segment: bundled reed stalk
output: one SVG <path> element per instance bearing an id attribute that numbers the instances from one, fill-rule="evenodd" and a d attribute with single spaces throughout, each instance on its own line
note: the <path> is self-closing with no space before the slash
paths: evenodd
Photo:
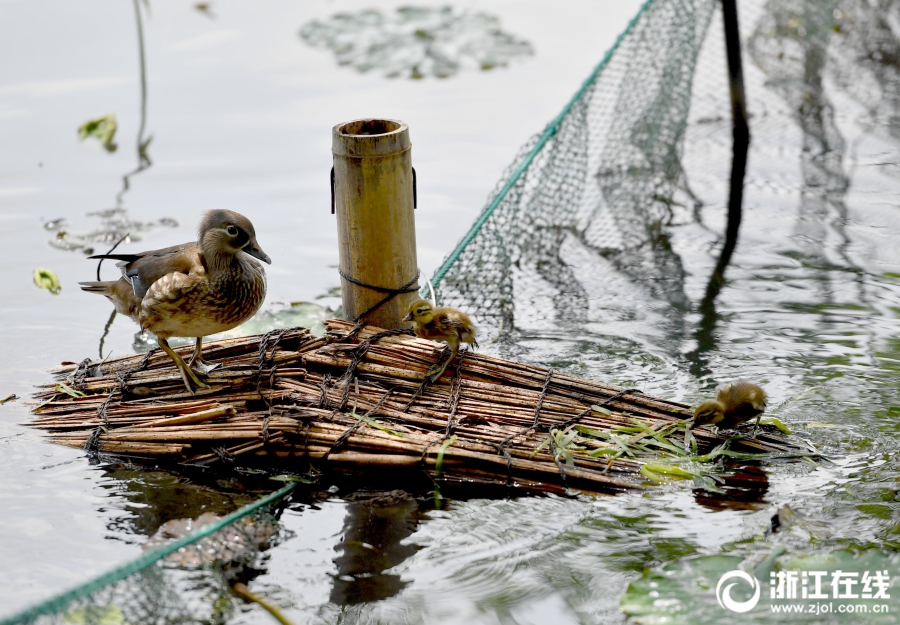
<path id="1" fill-rule="evenodd" d="M 170 359 L 159 351 L 99 363 L 87 361 L 56 368 L 57 382 L 41 387 L 32 426 L 50 431 L 52 441 L 94 452 L 170 460 L 195 465 L 235 462 L 286 464 L 303 471 L 311 465 L 358 469 L 373 467 L 421 469 L 437 479 L 472 480 L 554 490 L 576 488 L 594 493 L 642 488 L 653 476 L 683 474 L 671 464 L 726 443 L 727 439 L 706 428 L 695 430 L 696 449 L 686 448 L 685 425 L 690 416 L 688 406 L 542 368 L 475 353 L 462 353 L 437 383 L 423 384 L 426 371 L 440 358 L 443 345 L 414 337 L 403 331 L 386 331 L 330 319 L 324 339 L 302 328 L 272 331 L 266 335 L 216 341 L 205 345 L 204 360 L 222 364 L 208 376 L 209 388 L 190 396 Z M 801 451 L 791 442 L 764 434 L 730 440 L 729 453 L 795 454 Z"/>

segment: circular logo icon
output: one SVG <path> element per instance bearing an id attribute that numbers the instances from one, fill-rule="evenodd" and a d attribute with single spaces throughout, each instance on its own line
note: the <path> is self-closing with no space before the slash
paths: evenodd
<path id="1" fill-rule="evenodd" d="M 739 613 L 747 612 L 753 609 L 757 604 L 760 598 L 761 588 L 757 579 L 752 575 L 741 570 L 733 570 L 724 574 L 720 579 L 716 587 L 716 595 L 719 605 L 723 608 Z M 736 582 L 726 584 L 729 580 L 736 578 L 746 581 L 754 591 L 753 597 L 743 602 L 735 601 L 730 595 L 732 587 L 736 585 Z"/>

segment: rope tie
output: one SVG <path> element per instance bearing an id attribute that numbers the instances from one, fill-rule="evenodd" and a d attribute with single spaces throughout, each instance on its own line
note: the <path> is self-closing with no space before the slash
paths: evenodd
<path id="1" fill-rule="evenodd" d="M 276 329 L 268 332 L 261 339 L 260 344 L 256 376 L 256 390 L 267 405 L 268 413 L 262 422 L 261 433 L 264 443 L 269 443 L 269 433 L 268 429 L 270 420 L 273 415 L 273 408 L 271 398 L 263 394 L 261 388 L 263 369 L 266 364 L 271 364 L 269 380 L 269 390 L 274 390 L 274 380 L 277 367 L 274 363 L 275 354 L 279 343 L 287 329 Z M 267 355 L 270 339 L 273 335 L 275 337 L 271 347 L 271 355 Z"/>
<path id="2" fill-rule="evenodd" d="M 73 388 L 80 391 L 84 391 L 85 380 L 88 375 L 89 368 L 92 362 L 90 358 L 86 358 L 78 364 L 73 376 Z"/>
<path id="3" fill-rule="evenodd" d="M 362 317 L 379 308 L 398 295 L 408 293 L 416 292 L 420 290 L 418 283 L 420 273 L 418 270 L 414 278 L 399 288 L 393 288 L 370 285 L 356 279 L 346 274 L 339 267 L 338 272 L 342 278 L 358 286 L 372 290 L 381 293 L 385 293 L 386 297 L 377 302 L 355 317 L 352 321 L 357 324 Z"/>
<path id="4" fill-rule="evenodd" d="M 357 418 L 358 422 L 344 431 L 326 452 L 322 459 L 327 460 L 329 456 L 344 444 L 358 429 L 367 424 L 366 420 L 378 411 L 392 394 L 394 390 L 388 390 L 371 409 L 362 416 Z"/>
<path id="5" fill-rule="evenodd" d="M 367 339 L 361 342 L 353 351 L 351 362 L 346 371 L 337 382 L 343 386 L 341 401 L 338 408 L 342 410 L 345 406 L 349 396 L 349 389 L 357 368 L 371 345 L 382 338 L 393 336 L 404 335 L 415 336 L 411 329 L 393 329 L 374 334 Z M 357 322 L 357 327 L 347 336 L 349 337 L 363 327 Z M 323 397 L 326 392 L 323 387 Z"/>
<path id="6" fill-rule="evenodd" d="M 462 384 L 461 375 L 462 362 L 468 352 L 463 352 L 460 357 L 454 377 L 451 381 L 450 396 L 450 410 L 444 434 L 441 438 L 430 441 L 423 448 L 420 458 L 420 463 L 424 463 L 428 451 L 431 446 L 441 444 L 445 441 L 450 439 L 455 429 L 459 422 L 455 420 L 458 405 L 460 397 Z M 404 409 L 404 412 L 408 411 L 409 407 L 418 396 L 420 396 L 428 380 L 427 376 Z"/>
<path id="7" fill-rule="evenodd" d="M 89 437 L 85 444 L 84 449 L 92 458 L 96 458 L 99 441 L 100 436 L 108 431 L 110 426 L 107 410 L 113 398 L 117 393 L 124 399 L 127 392 L 127 382 L 132 375 L 146 370 L 149 365 L 150 357 L 155 350 L 152 349 L 147 351 L 139 366 L 135 368 L 129 369 L 122 373 L 116 373 L 118 385 L 110 391 L 107 397 L 98 409 L 97 417 L 103 423 L 95 428 Z"/>

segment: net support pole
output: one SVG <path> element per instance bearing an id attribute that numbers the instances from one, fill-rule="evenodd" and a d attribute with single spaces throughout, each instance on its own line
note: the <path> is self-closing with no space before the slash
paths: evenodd
<path id="1" fill-rule="evenodd" d="M 725 241 L 718 261 L 707 287 L 705 302 L 711 304 L 724 283 L 724 273 L 736 248 L 742 215 L 742 205 L 744 181 L 750 137 L 747 114 L 736 0 L 722 0 L 724 29 L 728 68 L 733 130 L 733 155 L 728 208 L 728 218 Z"/>
<path id="2" fill-rule="evenodd" d="M 715 268 L 707 284 L 705 295 L 699 306 L 701 316 L 696 333 L 698 347 L 686 355 L 692 363 L 690 372 L 699 377 L 705 377 L 710 375 L 702 354 L 715 348 L 714 328 L 718 317 L 714 303 L 724 284 L 724 274 L 736 247 L 742 215 L 743 188 L 750 137 L 747 115 L 736 0 L 722 0 L 724 30 L 727 55 L 733 130 L 733 155 L 728 207 L 728 217 L 725 241 Z"/>
<path id="3" fill-rule="evenodd" d="M 414 214 L 415 202 L 415 178 L 411 163 L 411 145 L 408 126 L 400 121 L 381 119 L 361 119 L 338 124 L 333 129 L 332 209 L 337 219 L 343 310 L 344 318 L 388 329 L 399 328 L 410 304 L 418 298 L 417 267 Z"/>

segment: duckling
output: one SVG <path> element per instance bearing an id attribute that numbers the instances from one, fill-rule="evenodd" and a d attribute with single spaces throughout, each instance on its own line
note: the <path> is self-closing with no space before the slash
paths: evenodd
<path id="1" fill-rule="evenodd" d="M 719 387 L 716 400 L 706 401 L 702 403 L 696 408 L 693 421 L 689 427 L 692 429 L 701 425 L 711 424 L 723 429 L 730 429 L 761 415 L 766 410 L 767 396 L 763 389 L 756 385 L 743 380 L 739 380 Z"/>
<path id="2" fill-rule="evenodd" d="M 250 318 L 261 306 L 266 294 L 266 277 L 262 266 L 255 258 L 271 265 L 271 260 L 258 245 L 253 224 L 241 214 L 226 210 L 210 210 L 202 217 L 198 231 L 198 241 L 142 253 L 97 255 L 89 258 L 118 260 L 122 276 L 118 281 L 80 283 L 84 291 L 101 294 L 109 298 L 118 312 L 129 317 L 157 336 L 158 344 L 172 359 L 180 372 L 188 392 L 194 394 L 195 388 L 209 388 L 197 377 L 206 375 L 212 368 L 202 360 L 202 340 L 204 336 L 232 329 Z M 169 345 L 167 339 L 174 336 L 196 337 L 195 349 L 188 365 Z"/>
<path id="3" fill-rule="evenodd" d="M 429 301 L 421 299 L 412 303 L 409 307 L 409 312 L 402 320 L 413 323 L 413 331 L 418 337 L 438 341 L 444 341 L 450 350 L 450 355 L 441 367 L 439 362 L 433 366 L 426 375 L 432 382 L 438 379 L 458 352 L 461 341 L 477 348 L 476 329 L 469 317 L 464 313 L 456 309 L 448 307 L 434 308 Z"/>

